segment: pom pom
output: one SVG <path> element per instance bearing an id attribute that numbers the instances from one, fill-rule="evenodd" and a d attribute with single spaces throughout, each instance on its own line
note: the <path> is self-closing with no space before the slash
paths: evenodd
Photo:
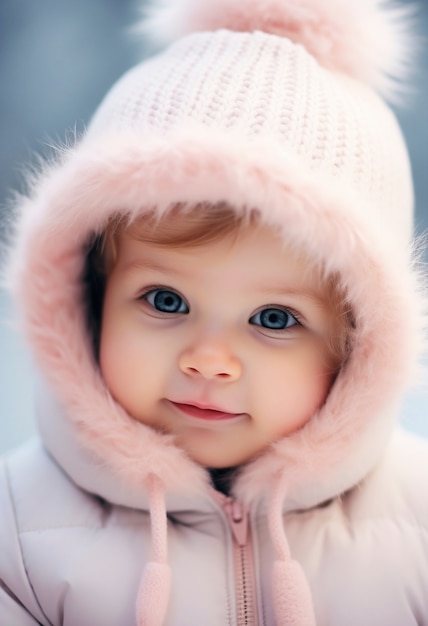
<path id="1" fill-rule="evenodd" d="M 414 12 L 413 8 L 396 6 L 387 0 L 163 0 L 153 0 L 146 11 L 147 19 L 142 23 L 143 30 L 154 42 L 164 44 L 192 32 L 225 29 L 246 32 L 257 30 L 285 37 L 304 46 L 324 67 L 342 72 L 370 85 L 387 96 L 394 97 L 400 89 L 396 82 L 402 80 L 409 68 L 415 46 L 410 26 Z"/>
<path id="2" fill-rule="evenodd" d="M 310 590 L 301 566 L 295 561 L 275 561 L 273 569 L 272 587 L 273 591 L 274 609 L 277 626 L 316 626 L 315 617 Z"/>

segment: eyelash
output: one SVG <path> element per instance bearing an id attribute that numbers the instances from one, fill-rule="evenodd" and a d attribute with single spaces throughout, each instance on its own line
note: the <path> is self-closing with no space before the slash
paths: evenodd
<path id="1" fill-rule="evenodd" d="M 144 300 L 151 309 L 167 316 L 174 314 L 182 315 L 189 313 L 190 307 L 182 296 L 174 289 L 161 285 L 152 285 L 144 289 L 145 290 L 138 296 L 138 300 Z M 147 296 L 152 293 L 159 291 L 166 291 L 175 294 L 180 298 L 187 308 L 185 312 L 180 311 L 168 312 L 159 310 L 152 304 L 148 301 Z M 296 323 L 284 328 L 271 328 L 257 324 L 252 324 L 264 330 L 263 332 L 278 334 L 288 331 L 296 326 L 303 326 L 301 315 L 296 311 L 288 307 L 272 304 L 268 304 L 257 311 L 249 318 L 250 320 L 267 310 L 272 309 L 282 311 L 289 315 L 294 319 Z"/>
<path id="2" fill-rule="evenodd" d="M 254 325 L 261 329 L 260 332 L 271 334 L 282 334 L 285 332 L 289 332 L 296 327 L 300 327 L 303 326 L 300 314 L 297 312 L 287 307 L 275 304 L 268 304 L 260 309 L 250 317 L 249 323 Z M 264 326 L 261 324 L 255 324 L 252 320 L 257 316 L 269 311 L 279 311 L 284 313 L 293 319 L 289 321 L 288 319 L 285 326 L 280 328 L 272 328 L 268 326 Z M 289 325 L 287 322 L 293 322 Z"/>
<path id="3" fill-rule="evenodd" d="M 174 312 L 165 312 L 158 309 L 149 302 L 147 298 L 148 295 L 154 292 L 161 292 L 163 291 L 170 292 L 178 296 L 186 306 L 188 310 L 186 313 L 190 310 L 190 308 L 186 301 L 184 297 L 181 296 L 179 292 L 174 289 L 167 287 L 163 285 L 153 285 L 144 289 L 144 291 L 138 296 L 138 300 L 144 300 L 150 308 L 160 314 L 170 315 Z M 177 314 L 184 314 L 178 311 Z"/>

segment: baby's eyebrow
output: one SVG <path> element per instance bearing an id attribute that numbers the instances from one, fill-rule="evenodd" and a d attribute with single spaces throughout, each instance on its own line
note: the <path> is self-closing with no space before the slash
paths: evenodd
<path id="1" fill-rule="evenodd" d="M 324 304 L 327 298 L 324 293 L 309 289 L 298 288 L 281 284 L 269 285 L 264 284 L 262 285 L 251 285 L 250 290 L 255 294 L 268 298 L 296 296 L 307 300 L 317 305 Z M 137 258 L 126 263 L 123 267 L 123 272 L 128 273 L 136 272 L 142 270 L 151 270 L 166 275 L 171 275 L 179 277 L 185 277 L 190 274 L 183 269 L 172 265 L 166 265 L 153 259 Z"/>
<path id="2" fill-rule="evenodd" d="M 298 296 L 312 301 L 318 304 L 326 301 L 326 295 L 321 292 L 309 289 L 301 289 L 294 287 L 289 287 L 281 285 L 275 285 L 269 286 L 263 285 L 256 291 L 263 296 Z"/>
<path id="3" fill-rule="evenodd" d="M 125 264 L 122 268 L 123 272 L 129 272 L 141 270 L 152 270 L 166 274 L 170 274 L 183 276 L 186 273 L 176 267 L 171 266 L 167 266 L 152 260 L 140 259 L 134 259 Z"/>

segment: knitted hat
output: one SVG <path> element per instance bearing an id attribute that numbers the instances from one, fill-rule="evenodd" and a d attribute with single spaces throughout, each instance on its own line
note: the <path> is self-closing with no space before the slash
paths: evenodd
<path id="1" fill-rule="evenodd" d="M 43 371 L 67 411 L 67 427 L 77 441 L 101 459 L 128 485 L 147 485 L 158 520 L 162 505 L 159 494 L 206 490 L 207 474 L 174 445 L 171 439 L 130 418 L 111 398 L 94 361 L 87 329 L 82 278 L 88 239 L 103 230 L 110 217 L 122 211 L 134 219 L 155 208 L 161 215 L 178 202 L 195 204 L 225 202 L 241 211 L 256 209 L 263 221 L 276 229 L 290 245 L 302 247 L 318 264 L 339 275 L 354 313 L 356 328 L 352 354 L 336 380 L 323 408 L 299 431 L 283 439 L 243 469 L 234 486 L 235 494 L 247 504 L 269 484 L 276 484 L 271 503 L 273 536 L 279 527 L 284 498 L 288 509 L 309 507 L 346 490 L 362 479 L 377 461 L 394 424 L 403 390 L 412 378 L 422 336 L 422 305 L 409 259 L 413 202 L 411 177 L 407 153 L 394 115 L 374 89 L 392 93 L 391 73 L 401 68 L 403 48 L 403 12 L 377 0 L 166 0 L 147 22 L 159 38 L 180 37 L 172 46 L 128 72 L 107 95 L 82 140 L 41 176 L 28 200 L 23 203 L 11 268 L 11 283 L 24 313 L 23 323 Z M 166 551 L 162 542 L 158 567 L 151 568 L 141 593 L 141 606 L 150 606 L 150 590 L 168 587 L 162 568 Z M 57 424 L 41 425 L 44 439 L 50 451 L 72 476 L 74 471 L 57 442 Z M 161 624 L 165 602 L 157 616 L 141 617 L 141 624 Z M 278 624 L 303 624 L 305 619 L 287 622 L 278 617 Z M 280 545 L 280 561 L 289 558 Z"/>

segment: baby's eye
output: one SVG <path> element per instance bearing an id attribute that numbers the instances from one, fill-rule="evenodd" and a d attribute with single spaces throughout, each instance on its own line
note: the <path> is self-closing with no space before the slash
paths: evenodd
<path id="1" fill-rule="evenodd" d="M 272 330 L 281 330 L 292 327 L 299 324 L 298 320 L 286 309 L 275 308 L 266 308 L 258 312 L 250 318 L 249 323 L 255 325 L 260 326 Z"/>
<path id="2" fill-rule="evenodd" d="M 158 311 L 165 313 L 189 313 L 189 309 L 182 297 L 175 292 L 167 289 L 154 289 L 144 294 L 143 298 L 148 302 L 148 304 Z"/>

